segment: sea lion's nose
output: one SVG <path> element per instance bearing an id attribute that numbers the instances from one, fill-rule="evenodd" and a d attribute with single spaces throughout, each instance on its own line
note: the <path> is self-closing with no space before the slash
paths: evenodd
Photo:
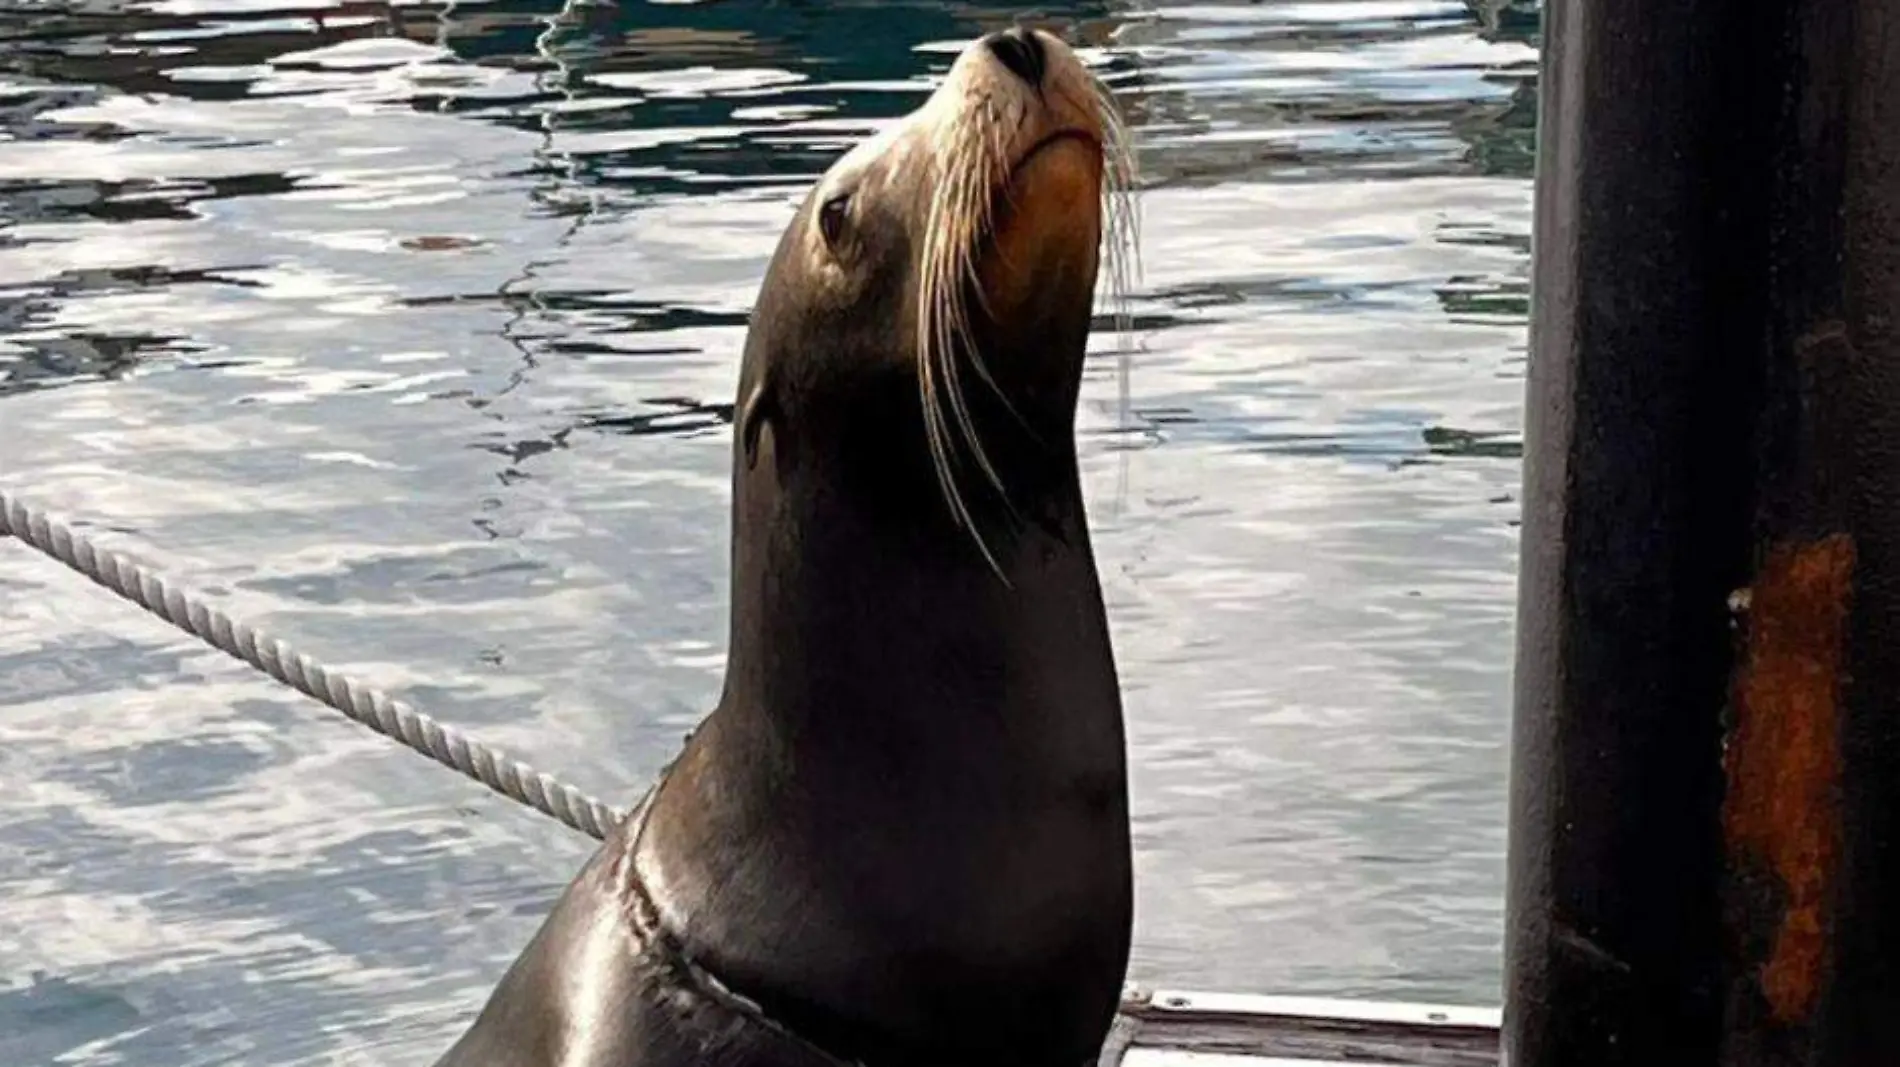
<path id="1" fill-rule="evenodd" d="M 1019 27 L 993 33 L 984 38 L 985 44 L 1003 65 L 1034 88 L 1040 88 L 1046 68 L 1046 52 L 1035 31 Z"/>

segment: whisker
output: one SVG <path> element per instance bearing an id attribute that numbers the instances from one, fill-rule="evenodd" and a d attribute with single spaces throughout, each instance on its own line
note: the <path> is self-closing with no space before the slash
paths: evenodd
<path id="1" fill-rule="evenodd" d="M 996 321 L 982 282 L 974 253 L 982 239 L 994 233 L 993 189 L 1000 187 L 1011 209 L 1016 207 L 1009 178 L 1010 160 L 1006 151 L 1009 132 L 1020 126 L 1024 116 L 1018 114 L 1007 124 L 996 111 L 992 100 L 986 97 L 981 103 L 989 121 L 984 124 L 988 142 L 988 159 L 968 173 L 975 184 L 970 191 L 975 222 L 968 239 L 962 246 L 963 277 L 965 284 L 958 289 L 972 294 L 987 320 Z M 1040 443 L 1041 437 L 1022 414 L 994 376 L 969 330 L 966 309 L 958 308 L 964 313 L 961 334 L 970 361 L 979 377 L 1018 425 Z M 1011 516 L 1019 515 L 1002 481 L 992 473 L 990 480 Z M 981 454 L 982 448 L 971 427 L 969 431 L 974 448 Z M 1001 247 L 992 248 L 992 252 L 1003 258 Z"/>
<path id="2" fill-rule="evenodd" d="M 968 336 L 967 318 L 961 303 L 961 286 L 957 284 L 974 240 L 971 231 L 980 218 L 969 202 L 971 188 L 988 177 L 980 159 L 970 160 L 974 148 L 960 144 L 946 155 L 944 175 L 932 197 L 932 226 L 926 230 L 920 265 L 917 356 L 926 430 L 934 470 L 954 519 L 970 533 L 991 569 L 1008 580 L 987 544 L 957 482 L 957 428 L 976 446 L 977 459 L 992 481 L 1001 482 L 979 445 L 955 375 L 955 339 Z M 954 428 L 944 412 L 946 399 L 960 424 Z"/>
<path id="3" fill-rule="evenodd" d="M 989 99 L 984 101 L 986 139 L 974 159 L 963 169 L 958 218 L 969 222 L 967 234 L 953 247 L 962 268 L 956 272 L 959 280 L 947 292 L 953 311 L 951 329 L 944 353 L 953 408 L 980 469 L 1012 516 L 1017 513 L 1004 482 L 990 460 L 969 411 L 956 368 L 956 356 L 964 353 L 980 378 L 1001 401 L 1006 411 L 1021 424 L 1028 425 L 992 374 L 974 338 L 962 297 L 972 292 L 987 317 L 993 318 L 978 272 L 975 252 L 984 236 L 993 232 L 993 189 L 1000 185 L 1007 189 L 1008 159 L 1003 147 L 1004 128 Z"/>
<path id="4" fill-rule="evenodd" d="M 969 532 L 992 570 L 1008 581 L 978 522 L 966 492 L 967 463 L 993 488 L 1009 516 L 1019 515 L 1007 485 L 987 451 L 965 386 L 961 363 L 965 361 L 1017 422 L 1033 432 L 993 373 L 977 343 L 970 312 L 972 300 L 986 321 L 994 321 L 994 309 L 982 284 L 978 256 L 994 233 L 996 209 L 1014 206 L 1007 148 L 1024 116 L 1004 113 L 993 97 L 967 102 L 970 124 L 984 132 L 971 137 L 969 127 L 954 131 L 963 136 L 940 146 L 939 171 L 930 199 L 931 224 L 924 232 L 920 251 L 915 334 L 921 405 L 931 463 L 953 520 Z M 1126 123 L 1108 86 L 1091 76 L 1086 103 L 1102 130 L 1102 229 L 1104 281 L 1124 353 L 1132 336 L 1131 294 L 1140 268 L 1136 161 Z"/>
<path id="5" fill-rule="evenodd" d="M 944 328 L 938 335 L 938 358 L 942 361 L 947 394 L 960 428 L 978 466 L 992 484 L 1002 493 L 1003 483 L 983 446 L 965 397 L 957 366 L 959 351 L 968 353 L 984 378 L 989 378 L 973 343 L 962 295 L 965 287 L 951 282 L 945 292 L 949 310 L 943 321 Z M 966 268 L 956 272 L 959 279 L 973 274 L 967 249 L 974 241 L 958 243 L 959 256 Z M 977 209 L 971 202 L 973 191 L 967 185 L 959 199 L 966 212 L 959 218 L 970 218 Z"/>
<path id="6" fill-rule="evenodd" d="M 926 238 L 920 355 L 930 365 L 933 381 L 939 381 L 937 418 L 942 420 L 942 404 L 946 400 L 965 444 L 987 479 L 1001 489 L 1001 478 L 982 446 L 962 388 L 956 362 L 959 347 L 973 351 L 962 280 L 974 272 L 969 258 L 977 236 L 987 224 L 987 201 L 978 195 L 992 184 L 990 156 L 981 142 L 965 142 L 948 154 L 946 174 L 937 189 L 934 219 L 942 223 Z M 955 438 L 947 421 L 941 425 L 947 460 L 954 461 Z M 952 473 L 950 489 L 957 498 L 952 504 L 964 519 L 970 517 Z"/>
<path id="7" fill-rule="evenodd" d="M 1132 343 L 1131 296 L 1141 272 L 1139 232 L 1138 163 L 1127 124 L 1109 88 L 1097 79 L 1092 85 L 1098 119 L 1104 132 L 1105 163 L 1103 193 L 1106 273 L 1118 334 L 1118 346 L 1125 354 Z"/>

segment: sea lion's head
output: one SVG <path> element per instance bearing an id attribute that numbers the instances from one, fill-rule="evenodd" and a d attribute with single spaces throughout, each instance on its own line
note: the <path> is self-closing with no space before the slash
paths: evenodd
<path id="1" fill-rule="evenodd" d="M 811 189 L 779 242 L 754 311 L 741 387 L 741 446 L 748 465 L 768 446 L 781 467 L 803 455 L 821 455 L 831 476 L 873 494 L 918 501 L 895 483 L 924 481 L 934 486 L 936 517 L 969 530 L 986 557 L 983 517 L 1012 514 L 1039 482 L 1038 466 L 1074 466 L 1073 422 L 1105 231 L 1112 278 L 1122 281 L 1120 253 L 1132 237 L 1129 193 L 1133 159 L 1109 93 L 1062 41 L 1042 31 L 1015 29 L 982 37 L 960 55 L 937 90 L 916 111 L 842 156 Z"/>

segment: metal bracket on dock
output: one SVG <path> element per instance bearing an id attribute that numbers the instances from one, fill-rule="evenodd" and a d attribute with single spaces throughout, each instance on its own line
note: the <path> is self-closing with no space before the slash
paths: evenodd
<path id="1" fill-rule="evenodd" d="M 1310 997 L 1265 996 L 1142 989 L 1131 985 L 1123 997 L 1122 1013 L 1101 1060 L 1102 1067 L 1145 1067 L 1158 1053 L 1215 1055 L 1324 1063 L 1372 1063 L 1421 1067 L 1498 1067 L 1501 1012 L 1493 1008 Z"/>

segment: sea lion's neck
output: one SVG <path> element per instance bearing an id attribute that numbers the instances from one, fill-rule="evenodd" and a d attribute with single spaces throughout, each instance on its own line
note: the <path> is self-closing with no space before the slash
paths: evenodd
<path id="1" fill-rule="evenodd" d="M 1022 521 L 985 529 L 1000 576 L 945 510 L 924 452 L 900 447 L 882 419 L 903 417 L 895 405 L 880 415 L 858 413 L 865 439 L 845 433 L 816 447 L 787 434 L 740 458 L 735 490 L 731 642 L 723 700 L 697 733 L 657 796 L 638 864 L 693 953 L 724 980 L 794 1025 L 858 1055 L 960 1030 L 958 1019 L 982 1018 L 1067 1056 L 1077 1035 L 1100 1034 L 1126 959 L 1130 893 L 1124 740 L 1116 672 L 1072 453 L 1044 453 L 1043 467 L 1006 469 Z M 1106 988 L 1078 988 L 1077 972 L 1114 976 Z M 954 1052 L 1004 1063 L 980 1043 Z"/>
<path id="2" fill-rule="evenodd" d="M 765 458 L 774 468 L 743 473 L 736 485 L 728 675 L 720 713 L 781 735 L 785 743 L 873 745 L 882 740 L 902 745 L 962 739 L 992 760 L 1007 757 L 978 741 L 986 718 L 1008 715 L 1012 739 L 1027 740 L 1040 717 L 1058 716 L 1057 733 L 1074 729 L 1069 720 L 1085 711 L 1035 699 L 1049 682 L 1040 675 L 1097 675 L 1112 682 L 1113 668 L 1097 573 L 1072 449 L 995 458 L 1015 513 L 1006 513 L 973 477 L 963 489 L 976 529 L 960 524 L 946 505 L 925 453 L 846 441 L 832 454 Z"/>

